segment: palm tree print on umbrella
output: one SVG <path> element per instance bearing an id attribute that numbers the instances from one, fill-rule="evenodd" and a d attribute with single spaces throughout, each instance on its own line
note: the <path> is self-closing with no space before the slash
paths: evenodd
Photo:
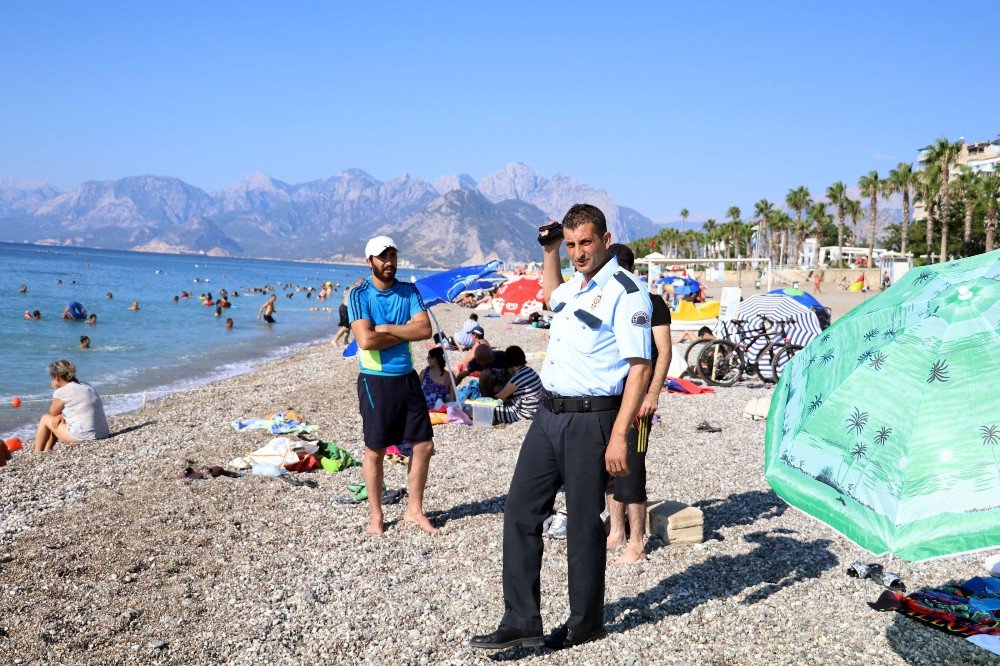
<path id="1" fill-rule="evenodd" d="M 948 364 L 946 360 L 940 359 L 936 362 L 935 362 L 931 369 L 926 383 L 930 384 L 936 381 L 944 383 L 949 380 Z"/>
<path id="2" fill-rule="evenodd" d="M 822 394 L 817 394 L 809 404 L 807 408 L 808 414 L 812 414 L 822 405 L 823 399 Z"/>
<path id="3" fill-rule="evenodd" d="M 929 281 L 934 277 L 934 273 L 929 270 L 925 269 L 920 272 L 915 280 L 915 285 L 921 285 Z"/>
<path id="4" fill-rule="evenodd" d="M 859 441 L 850 452 L 851 458 L 851 463 L 845 473 L 845 482 L 848 473 L 853 466 L 855 462 L 859 461 L 864 458 L 867 459 L 867 445 Z M 867 464 L 862 468 L 855 483 L 848 486 L 848 493 L 854 498 L 854 489 L 859 485 L 864 473 Z"/>
<path id="5" fill-rule="evenodd" d="M 876 349 L 872 348 L 869 348 L 862 353 L 857 359 L 857 367 L 859 367 L 865 363 L 869 361 L 876 352 Z"/>
<path id="6" fill-rule="evenodd" d="M 823 366 L 829 365 L 828 364 L 833 361 L 835 356 L 833 351 L 829 350 L 822 355 L 820 359 L 820 364 Z"/>
<path id="7" fill-rule="evenodd" d="M 870 365 L 876 372 L 881 370 L 887 358 L 885 354 L 881 352 L 877 352 L 871 356 L 869 360 Z"/>
<path id="8" fill-rule="evenodd" d="M 1000 483 L 1000 461 L 998 461 L 996 451 L 997 446 L 1000 445 L 1000 427 L 994 425 L 984 426 L 979 427 L 983 445 L 991 447 L 991 452 L 993 457 L 995 466 L 998 472 L 998 483 Z"/>
<path id="9" fill-rule="evenodd" d="M 873 442 L 879 446 L 883 446 L 887 443 L 889 436 L 893 433 L 892 428 L 883 426 L 877 432 L 874 438 Z"/>
<path id="10" fill-rule="evenodd" d="M 864 334 L 864 341 L 869 342 L 873 340 L 878 336 L 879 332 L 877 328 L 870 330 Z"/>
<path id="11" fill-rule="evenodd" d="M 849 433 L 853 431 L 856 436 L 860 436 L 862 433 L 868 421 L 869 416 L 867 412 L 862 412 L 855 406 L 853 413 L 846 419 L 847 423 L 847 429 Z"/>

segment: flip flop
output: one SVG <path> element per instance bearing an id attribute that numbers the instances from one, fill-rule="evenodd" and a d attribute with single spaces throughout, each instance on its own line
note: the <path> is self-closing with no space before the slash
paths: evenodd
<path id="1" fill-rule="evenodd" d="M 696 428 L 697 430 L 707 432 L 713 433 L 717 433 L 722 432 L 722 429 L 716 426 L 710 424 L 706 421 L 702 421 Z"/>
<path id="2" fill-rule="evenodd" d="M 860 561 L 855 561 L 850 565 L 846 571 L 847 575 L 862 579 L 868 578 L 872 570 L 866 565 Z"/>
<path id="3" fill-rule="evenodd" d="M 178 477 L 180 479 L 205 479 L 206 477 L 204 473 L 198 472 L 191 467 L 187 467 Z"/>
<path id="4" fill-rule="evenodd" d="M 317 488 L 319 484 L 315 481 L 310 479 L 298 479 L 286 475 L 279 478 L 292 485 L 300 487 Z"/>

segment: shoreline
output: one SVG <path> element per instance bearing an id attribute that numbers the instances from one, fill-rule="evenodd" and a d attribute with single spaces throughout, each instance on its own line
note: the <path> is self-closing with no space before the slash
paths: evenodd
<path id="1" fill-rule="evenodd" d="M 359 469 L 293 475 L 292 480 L 315 482 L 314 488 L 265 477 L 177 479 L 183 469 L 223 465 L 272 439 L 266 431 L 235 432 L 229 422 L 291 407 L 320 428 L 317 434 L 359 456 L 363 450 L 355 387 L 356 363 L 342 359 L 340 348 L 321 343 L 255 366 L 250 373 L 158 398 L 141 410 L 110 417 L 113 439 L 81 445 L 61 445 L 45 456 L 20 451 L 0 474 L 0 590 L 1 622 L 0 662 L 55 663 L 162 661 L 175 664 L 316 662 L 440 662 L 465 663 L 485 657 L 465 646 L 471 635 L 493 631 L 502 612 L 501 552 L 503 502 L 528 423 L 489 428 L 437 426 L 425 510 L 442 531 L 431 537 L 401 521 L 405 504 L 385 506 L 388 533 L 366 539 L 367 508 L 336 503 L 361 476 Z M 843 574 L 848 562 L 876 559 L 830 529 L 784 504 L 763 481 L 763 422 L 740 418 L 744 404 L 771 391 L 748 383 L 702 396 L 660 395 L 660 422 L 652 431 L 648 456 L 650 498 L 696 503 L 704 510 L 707 542 L 688 547 L 647 544 L 648 560 L 632 567 L 608 567 L 605 617 L 609 638 L 564 652 L 514 651 L 523 663 L 849 663 L 988 663 L 975 647 L 891 613 L 873 613 L 867 605 L 882 589 Z M 567 618 L 565 541 L 546 540 L 542 574 L 542 617 L 548 630 Z M 917 563 L 890 562 L 911 589 L 980 574 L 980 555 Z M 522 345 L 537 370 L 546 342 L 542 331 L 483 317 L 486 338 L 498 346 Z M 434 306 L 447 333 L 456 331 L 470 311 L 454 306 Z M 405 469 L 387 464 L 385 482 L 390 489 L 405 486 Z M 695 424 L 706 419 L 724 429 L 719 435 L 701 432 Z"/>

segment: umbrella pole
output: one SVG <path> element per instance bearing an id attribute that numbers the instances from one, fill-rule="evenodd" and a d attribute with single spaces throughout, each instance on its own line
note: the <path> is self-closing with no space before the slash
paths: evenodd
<path id="1" fill-rule="evenodd" d="M 438 346 L 442 349 L 445 360 L 446 370 L 449 377 L 456 400 L 459 404 L 460 408 L 464 406 L 458 395 L 458 388 L 455 382 L 454 374 L 451 370 L 450 365 L 448 349 L 444 344 L 444 334 L 442 329 L 431 308 L 428 308 L 427 312 L 430 316 L 439 334 L 438 339 Z"/>

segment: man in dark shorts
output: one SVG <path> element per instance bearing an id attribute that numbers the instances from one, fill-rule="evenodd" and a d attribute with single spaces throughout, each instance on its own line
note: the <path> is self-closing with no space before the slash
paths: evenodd
<path id="1" fill-rule="evenodd" d="M 397 248 L 391 238 L 381 236 L 370 239 L 365 248 L 366 262 L 371 269 L 371 276 L 350 292 L 348 307 L 351 330 L 358 344 L 359 375 L 357 383 L 365 446 L 363 471 L 370 507 L 370 523 L 366 535 L 382 534 L 385 530 L 381 501 L 385 448 L 409 443 L 412 448 L 408 478 L 408 505 L 403 519 L 432 534 L 437 532 L 424 514 L 422 505 L 430 459 L 433 453 L 433 434 L 426 403 L 417 374 L 412 365 L 411 342 L 430 339 L 432 331 L 428 314 L 417 289 L 413 284 L 396 280 Z"/>
<path id="2" fill-rule="evenodd" d="M 652 348 L 652 372 L 650 384 L 628 436 L 627 465 L 629 472 L 625 477 L 610 477 L 607 492 L 607 499 L 610 518 L 610 533 L 607 540 L 608 551 L 625 546 L 625 550 L 616 561 L 616 565 L 630 564 L 646 558 L 644 547 L 646 520 L 646 473 L 645 458 L 653 416 L 657 408 L 660 394 L 665 381 L 672 354 L 670 331 L 671 318 L 669 308 L 661 296 L 651 294 L 652 310 L 651 322 Z M 621 267 L 631 273 L 634 269 L 635 255 L 629 247 L 621 244 L 612 244 L 609 248 L 609 253 L 616 257 Z M 629 536 L 626 543 L 625 524 L 626 514 L 628 518 Z"/>

